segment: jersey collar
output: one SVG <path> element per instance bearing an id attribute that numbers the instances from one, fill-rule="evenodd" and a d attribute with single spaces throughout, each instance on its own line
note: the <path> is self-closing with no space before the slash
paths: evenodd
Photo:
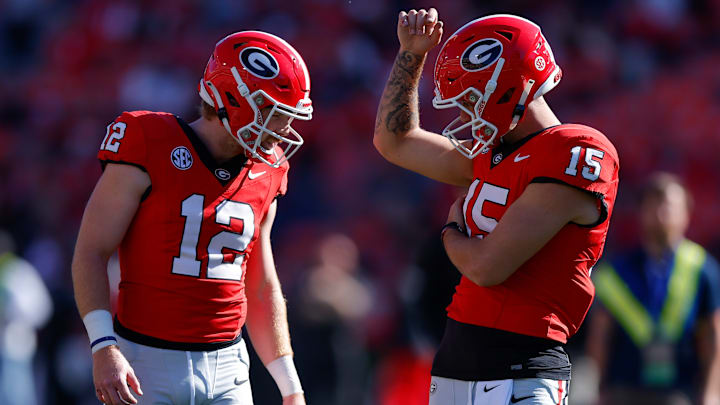
<path id="1" fill-rule="evenodd" d="M 533 133 L 532 133 L 517 141 L 512 143 L 506 143 L 501 141 L 500 145 L 492 149 L 492 155 L 490 161 L 490 168 L 492 169 L 502 162 L 504 159 L 512 154 L 522 146 L 533 138 L 552 128 L 559 126 L 560 124 L 547 127 Z"/>
<path id="2" fill-rule="evenodd" d="M 182 118 L 176 116 L 177 121 L 180 126 L 192 145 L 195 151 L 202 162 L 220 184 L 224 186 L 236 178 L 243 168 L 248 158 L 242 153 L 222 163 L 218 163 L 212 156 L 209 150 L 205 144 L 190 125 L 185 122 Z"/>

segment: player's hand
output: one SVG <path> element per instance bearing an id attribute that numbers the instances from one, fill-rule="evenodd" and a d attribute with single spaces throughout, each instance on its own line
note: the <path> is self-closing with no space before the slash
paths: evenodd
<path id="1" fill-rule="evenodd" d="M 306 404 L 303 393 L 297 393 L 283 398 L 283 405 L 306 405 Z"/>
<path id="2" fill-rule="evenodd" d="M 101 349 L 93 354 L 93 378 L 96 391 L 96 395 L 101 402 L 110 405 L 136 404 L 138 402 L 129 389 L 130 386 L 137 394 L 142 395 L 140 384 L 134 373 L 134 371 L 119 349 L 115 344 Z"/>
<path id="3" fill-rule="evenodd" d="M 413 9 L 407 12 L 401 11 L 398 17 L 397 34 L 402 50 L 408 51 L 419 56 L 423 56 L 440 42 L 443 31 L 443 23 L 439 19 L 437 10 L 433 7 L 428 10 L 423 9 L 417 10 Z"/>
<path id="4" fill-rule="evenodd" d="M 464 202 L 466 195 L 462 195 L 458 197 L 449 210 L 447 219 L 446 223 L 456 222 L 462 226 L 465 227 L 464 215 L 462 210 Z"/>

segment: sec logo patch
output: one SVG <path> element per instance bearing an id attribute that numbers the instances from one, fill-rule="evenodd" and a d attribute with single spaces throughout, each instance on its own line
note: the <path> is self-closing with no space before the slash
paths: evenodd
<path id="1" fill-rule="evenodd" d="M 192 166 L 193 162 L 193 158 L 191 153 L 185 146 L 180 146 L 173 149 L 171 153 L 171 161 L 174 166 L 178 169 L 183 170 L 187 170 Z"/>

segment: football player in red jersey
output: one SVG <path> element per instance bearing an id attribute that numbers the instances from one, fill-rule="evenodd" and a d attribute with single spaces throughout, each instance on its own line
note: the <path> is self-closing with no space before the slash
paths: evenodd
<path id="1" fill-rule="evenodd" d="M 291 126 L 292 119 L 310 120 L 312 112 L 309 75 L 305 63 L 297 51 L 281 38 L 259 31 L 246 31 L 229 35 L 217 43 L 199 86 L 203 116 L 189 124 L 172 114 L 143 111 L 125 112 L 109 125 L 98 155 L 104 169 L 86 208 L 76 246 L 72 270 L 77 305 L 87 329 L 93 354 L 93 374 L 97 397 L 107 404 L 253 404 L 248 377 L 249 358 L 240 330 L 246 324 L 257 353 L 278 385 L 285 405 L 304 405 L 304 396 L 292 358 L 285 305 L 272 256 L 270 234 L 277 207 L 276 198 L 286 192 L 288 159 L 304 141 Z M 112 320 L 106 266 L 109 257 L 118 247 L 121 273 L 117 312 Z"/>
<path id="2" fill-rule="evenodd" d="M 448 317 L 445 333 L 433 363 L 429 404 L 505 404 L 509 403 L 566 404 L 571 365 L 563 346 L 579 327 L 594 297 L 590 271 L 602 252 L 617 191 L 619 162 L 616 150 L 603 134 L 585 125 L 561 124 L 542 96 L 560 82 L 561 71 L 538 25 L 514 15 L 493 15 L 472 20 L 449 37 L 439 52 L 434 71 L 436 108 L 460 108 L 459 116 L 438 135 L 420 128 L 418 108 L 418 84 L 427 53 L 440 42 L 444 28 L 435 9 L 401 12 L 396 27 L 401 46 L 379 105 L 374 138 L 375 147 L 390 162 L 439 181 L 467 188 L 467 193 L 453 204 L 440 235 L 448 256 L 463 276 L 447 309 Z"/>

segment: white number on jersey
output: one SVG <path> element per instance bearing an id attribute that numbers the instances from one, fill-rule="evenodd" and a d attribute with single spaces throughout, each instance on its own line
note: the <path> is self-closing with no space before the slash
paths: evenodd
<path id="1" fill-rule="evenodd" d="M 484 183 L 472 208 L 472 219 L 479 230 L 489 233 L 497 226 L 497 219 L 485 216 L 482 212 L 484 203 L 488 201 L 502 206 L 506 205 L 509 193 L 509 189 L 501 187 L 488 183 Z M 476 189 L 481 179 L 476 179 L 469 188 L 463 208 L 463 213 L 467 212 L 468 204 L 473 197 Z"/>
<path id="2" fill-rule="evenodd" d="M 230 200 L 226 200 L 217 205 L 216 209 L 215 222 L 224 225 L 230 225 L 232 219 L 237 219 L 243 221 L 243 230 L 241 234 L 227 231 L 222 231 L 213 236 L 207 246 L 208 258 L 208 266 L 207 277 L 214 279 L 240 280 L 242 276 L 242 264 L 245 258 L 244 251 L 250 243 L 255 227 L 255 218 L 253 210 L 249 204 Z M 197 259 L 197 245 L 203 218 L 204 195 L 194 194 L 182 201 L 181 213 L 186 219 L 181 243 L 179 256 L 173 258 L 172 274 L 178 274 L 199 277 L 201 270 L 201 261 Z M 235 259 L 232 263 L 224 263 L 223 248 L 237 253 Z"/>
<path id="3" fill-rule="evenodd" d="M 108 150 L 117 153 L 120 145 L 120 139 L 124 138 L 124 133 L 127 126 L 124 122 L 116 122 L 108 125 L 106 131 L 106 135 L 103 140 L 100 147 L 101 150 Z"/>
<path id="4" fill-rule="evenodd" d="M 586 148 L 585 157 L 585 165 L 582 170 L 582 175 L 586 180 L 594 181 L 598 179 L 602 168 L 599 161 L 594 159 L 596 157 L 602 160 L 604 156 L 604 152 L 603 151 L 591 148 Z M 569 166 L 565 169 L 565 174 L 572 176 L 576 176 L 580 153 L 582 150 L 582 146 L 576 146 L 571 149 L 571 160 Z"/>
<path id="5" fill-rule="evenodd" d="M 241 273 L 237 271 L 241 266 L 246 254 L 237 254 L 233 263 L 223 263 L 223 258 L 222 249 L 225 248 L 238 252 L 242 252 L 246 249 L 250 242 L 255 229 L 254 218 L 254 212 L 249 204 L 230 200 L 225 200 L 216 207 L 216 223 L 229 226 L 233 218 L 238 219 L 243 221 L 243 230 L 241 234 L 225 231 L 220 232 L 211 238 L 208 247 L 208 278 L 221 279 L 240 280 Z"/>
<path id="6" fill-rule="evenodd" d="M 181 209 L 181 215 L 185 217 L 185 224 L 181 243 L 179 256 L 173 258 L 172 273 L 177 274 L 199 277 L 200 274 L 201 262 L 196 259 L 197 253 L 197 247 L 203 216 L 203 211 L 204 195 L 193 194 L 182 202 Z"/>

